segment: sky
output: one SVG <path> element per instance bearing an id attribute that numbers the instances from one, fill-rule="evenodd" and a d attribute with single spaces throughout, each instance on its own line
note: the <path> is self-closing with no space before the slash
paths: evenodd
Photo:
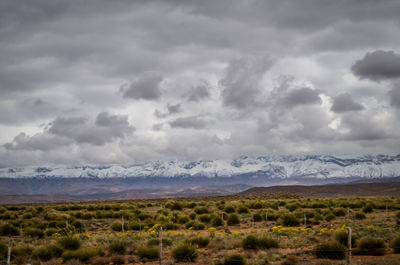
<path id="1" fill-rule="evenodd" d="M 0 167 L 40 165 L 103 164 L 130 164 L 153 160 L 167 160 L 228 159 L 244 155 L 322 154 L 344 156 L 356 156 L 368 154 L 400 154 L 400 0 L 204 0 L 200 1 L 190 0 L 71 0 L 0 0 Z"/>

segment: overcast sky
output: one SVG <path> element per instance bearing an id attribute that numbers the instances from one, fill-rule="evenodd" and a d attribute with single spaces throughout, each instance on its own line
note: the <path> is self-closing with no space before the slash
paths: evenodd
<path id="1" fill-rule="evenodd" d="M 309 154 L 355 155 L 400 153 L 400 0 L 204 0 L 200 1 L 190 0 L 95 0 L 75 1 L 55 0 L 0 0 L 0 166 L 15 166 L 61 164 L 126 164 L 159 159 L 227 159 L 241 155 Z"/>

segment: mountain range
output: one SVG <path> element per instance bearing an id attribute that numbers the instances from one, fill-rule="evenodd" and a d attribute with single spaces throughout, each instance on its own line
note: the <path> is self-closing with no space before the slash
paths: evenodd
<path id="1" fill-rule="evenodd" d="M 130 165 L 86 166 L 39 166 L 0 168 L 0 195 L 50 195 L 61 194 L 96 199 L 115 198 L 117 194 L 124 194 L 122 198 L 155 197 L 185 195 L 185 196 L 226 194 L 240 192 L 251 187 L 282 185 L 311 185 L 338 184 L 354 182 L 369 182 L 377 180 L 392 179 L 400 176 L 400 154 L 398 155 L 369 155 L 357 157 L 342 157 L 318 155 L 258 156 L 243 156 L 230 160 L 213 160 L 181 161 L 177 160 L 155 161 Z"/>

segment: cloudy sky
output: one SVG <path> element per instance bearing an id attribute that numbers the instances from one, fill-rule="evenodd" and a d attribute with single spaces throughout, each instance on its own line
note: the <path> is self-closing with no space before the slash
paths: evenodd
<path id="1" fill-rule="evenodd" d="M 334 155 L 397 154 L 400 150 L 400 0 L 279 0 L 135 0 L 87 0 L 83 1 L 45 0 L 0 0 L 0 166 L 14 166 L 60 164 L 126 164 L 158 159 L 232 158 L 240 155 L 279 154 L 330 154 Z"/>

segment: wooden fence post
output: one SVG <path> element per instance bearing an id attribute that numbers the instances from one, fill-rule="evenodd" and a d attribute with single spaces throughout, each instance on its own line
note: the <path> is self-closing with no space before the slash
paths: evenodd
<path id="1" fill-rule="evenodd" d="M 351 245 L 352 237 L 352 232 L 350 227 L 348 227 L 348 231 L 347 246 L 348 249 L 347 262 L 346 264 L 349 265 L 351 264 L 351 253 L 352 243 Z"/>
<path id="2" fill-rule="evenodd" d="M 10 265 L 11 257 L 12 246 L 13 242 L 12 243 L 12 239 L 10 236 L 9 241 L 8 249 L 7 258 L 7 265 Z"/>
<path id="3" fill-rule="evenodd" d="M 159 238 L 159 265 L 162 265 L 162 235 L 163 229 L 164 228 L 160 227 Z"/>

